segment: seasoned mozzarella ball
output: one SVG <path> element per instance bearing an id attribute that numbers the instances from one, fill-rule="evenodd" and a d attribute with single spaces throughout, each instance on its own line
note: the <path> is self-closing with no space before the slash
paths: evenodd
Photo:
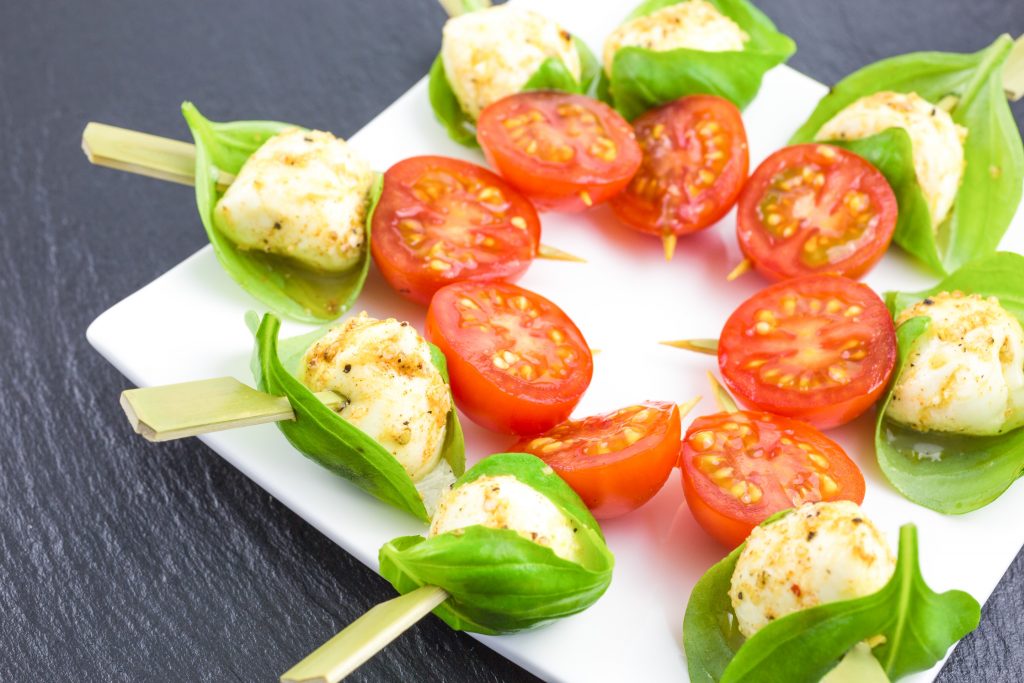
<path id="1" fill-rule="evenodd" d="M 604 69 L 610 73 L 615 55 L 622 47 L 639 47 L 655 51 L 667 51 L 684 48 L 708 52 L 742 51 L 749 37 L 733 20 L 723 14 L 712 4 L 704 0 L 686 0 L 641 17 L 628 21 L 620 26 L 607 38 L 604 49 Z"/>
<path id="2" fill-rule="evenodd" d="M 877 592 L 887 583 L 895 569 L 895 559 L 883 535 L 863 514 L 857 504 L 847 501 L 806 503 L 775 522 L 752 531 L 738 559 L 731 580 L 730 596 L 741 633 L 748 638 L 772 621 L 797 611 L 836 601 L 858 598 Z"/>
<path id="3" fill-rule="evenodd" d="M 367 161 L 359 156 L 343 141 L 326 132 L 291 129 L 270 138 L 247 161 L 215 207 L 214 220 L 218 229 L 240 248 L 263 251 L 293 259 L 310 268 L 331 273 L 345 272 L 361 259 L 365 240 L 365 222 L 374 175 Z"/>
<path id="4" fill-rule="evenodd" d="M 572 35 L 553 21 L 535 12 L 514 6 L 500 5 L 471 12 L 449 19 L 444 26 L 441 57 L 447 80 L 466 114 L 475 121 L 483 109 L 492 103 L 520 91 L 548 58 L 559 58 L 578 81 L 581 71 L 580 59 Z"/>
<path id="5" fill-rule="evenodd" d="M 926 299 L 901 312 L 897 317 L 897 324 L 920 315 L 932 319 L 928 329 L 916 340 L 895 386 L 887 414 L 890 418 L 919 431 L 929 430 L 989 436 L 1024 424 L 1024 332 L 1019 321 L 1005 310 L 994 297 L 945 292 Z"/>
<path id="6" fill-rule="evenodd" d="M 525 538 L 550 549 L 561 558 L 576 562 L 580 560 L 582 549 L 577 537 L 577 530 L 569 518 L 544 495 L 511 475 L 483 476 L 449 491 L 441 500 L 431 523 L 429 535 L 434 536 L 476 525 L 497 529 L 512 529 Z"/>
<path id="7" fill-rule="evenodd" d="M 314 392 L 331 390 L 345 397 L 348 402 L 340 412 L 342 417 L 377 441 L 396 458 L 413 480 L 418 482 L 435 468 L 439 461 L 445 436 L 446 419 L 451 403 L 448 386 L 432 362 L 429 346 L 411 326 L 393 319 L 377 320 L 362 313 L 332 329 L 306 351 L 302 359 L 300 380 Z"/>
<path id="8" fill-rule="evenodd" d="M 914 93 L 902 93 L 883 91 L 859 99 L 842 110 L 822 126 L 816 136 L 817 140 L 848 140 L 869 137 L 891 128 L 903 128 L 909 136 L 912 148 L 913 164 L 917 180 L 930 211 L 933 227 L 938 226 L 947 216 L 955 200 L 962 178 L 965 164 L 964 147 L 967 129 L 954 123 L 949 113 Z"/>

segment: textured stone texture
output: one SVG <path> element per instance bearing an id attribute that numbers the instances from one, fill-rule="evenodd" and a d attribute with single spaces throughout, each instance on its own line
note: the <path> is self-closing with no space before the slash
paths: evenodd
<path id="1" fill-rule="evenodd" d="M 89 0 L 3 0 L 0 10 L 0 348 L 6 353 L 0 377 L 0 675 L 5 680 L 269 680 L 370 606 L 392 595 L 388 586 L 196 441 L 152 446 L 131 435 L 115 400 L 126 381 L 87 346 L 83 332 L 92 318 L 204 245 L 188 189 L 88 166 L 78 147 L 82 127 L 89 118 L 181 138 L 188 136 L 177 106 L 188 97 L 214 117 L 261 117 L 298 122 L 349 136 L 424 74 L 438 48 L 443 12 L 430 0 L 305 0 L 296 3 L 265 0 Z M 802 45 L 792 64 L 827 83 L 876 58 L 914 49 L 976 50 L 999 31 L 1024 32 L 1024 4 L 1002 0 L 923 0 L 810 3 L 805 0 L 763 0 L 762 7 Z M 354 675 L 354 680 L 528 680 L 529 674 L 430 617 Z M 1024 556 L 1019 556 L 985 609 L 982 627 L 957 648 L 940 681 L 1024 680 L 1024 657 L 1017 646 L 1024 638 Z"/>

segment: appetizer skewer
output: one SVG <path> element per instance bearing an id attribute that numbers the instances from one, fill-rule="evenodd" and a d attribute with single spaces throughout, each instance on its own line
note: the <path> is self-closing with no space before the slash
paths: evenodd
<path id="1" fill-rule="evenodd" d="M 195 146 L 190 143 L 91 121 L 85 127 L 82 138 L 83 151 L 92 164 L 166 181 L 191 186 L 195 185 Z M 537 247 L 536 258 L 580 262 L 585 260 L 549 245 L 541 244 Z M 217 189 L 226 190 L 235 179 L 234 175 L 218 169 L 216 179 Z"/>
<path id="2" fill-rule="evenodd" d="M 512 633 L 585 610 L 603 594 L 610 582 L 614 560 L 605 543 L 599 526 L 574 491 L 540 460 L 529 454 L 510 453 L 488 456 L 464 474 L 443 497 L 433 517 L 427 537 L 411 536 L 394 539 L 380 549 L 380 571 L 404 596 L 375 607 L 282 676 L 282 682 L 338 681 L 431 610 L 454 629 L 490 634 Z"/>
<path id="3" fill-rule="evenodd" d="M 690 679 L 725 683 L 791 681 L 892 681 L 934 665 L 956 641 L 977 627 L 980 620 L 980 604 L 963 591 L 933 592 L 920 575 L 915 527 L 909 524 L 900 529 L 899 553 L 896 559 L 882 534 L 854 502 L 813 502 L 780 514 L 754 529 L 745 543 L 705 573 L 691 593 L 684 620 L 683 637 Z"/>

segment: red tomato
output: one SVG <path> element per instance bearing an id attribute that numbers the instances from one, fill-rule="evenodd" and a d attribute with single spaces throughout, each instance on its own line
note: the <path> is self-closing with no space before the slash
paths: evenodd
<path id="1" fill-rule="evenodd" d="M 890 379 L 896 361 L 896 340 L 893 322 L 883 301 L 866 285 L 835 275 L 813 275 L 778 283 L 759 292 L 738 307 L 726 322 L 719 342 L 718 361 L 726 386 L 747 406 L 803 420 L 823 429 L 841 425 L 860 415 L 876 401 Z"/>
<path id="2" fill-rule="evenodd" d="M 769 156 L 755 171 L 740 193 L 737 216 L 737 235 L 742 252 L 764 276 L 777 280 L 817 273 L 832 273 L 857 279 L 872 268 L 886 251 L 895 229 L 899 209 L 894 193 L 883 175 L 867 161 L 853 153 L 837 147 L 818 144 L 804 144 L 784 148 Z"/>
<path id="3" fill-rule="evenodd" d="M 678 460 L 681 429 L 679 411 L 675 404 L 667 402 L 646 402 L 609 413 L 565 422 L 539 436 L 521 440 L 510 451 L 531 453 L 541 458 L 576 491 L 597 518 L 609 518 L 625 514 L 643 505 L 661 489 Z"/>
<path id="4" fill-rule="evenodd" d="M 388 283 L 403 296 L 418 303 L 428 304 L 435 291 L 452 282 L 471 279 L 514 280 L 523 274 L 536 254 L 540 238 L 540 221 L 532 204 L 502 179 L 488 170 L 469 162 L 438 156 L 421 156 L 399 161 L 384 174 L 383 190 L 372 220 L 371 249 L 375 262 Z"/>
<path id="5" fill-rule="evenodd" d="M 685 497 L 692 513 L 702 528 L 724 545 L 733 548 L 745 540 L 752 528 L 777 512 L 809 502 L 847 500 L 862 503 L 865 491 L 863 474 L 840 446 L 812 427 L 802 422 L 766 413 L 740 411 L 733 413 L 721 413 L 697 418 L 687 431 L 682 447 L 681 464 Z"/>
<path id="6" fill-rule="evenodd" d="M 640 165 L 641 152 L 630 126 L 617 112 L 601 102 L 582 95 L 551 91 L 528 91 L 509 96 L 485 108 L 477 120 L 478 140 L 489 163 L 514 186 L 528 196 L 543 210 L 579 211 L 607 200 L 622 190 Z"/>
<path id="7" fill-rule="evenodd" d="M 712 95 L 694 95 L 684 97 L 647 112 L 634 121 L 636 136 L 643 151 L 643 163 L 626 190 L 612 201 L 611 206 L 620 220 L 638 231 L 659 235 L 683 235 L 707 228 L 722 218 L 734 204 L 747 175 L 749 164 L 747 139 L 740 112 L 729 100 Z"/>
<path id="8" fill-rule="evenodd" d="M 567 419 L 589 384 L 593 373 L 592 354 L 581 333 L 564 312 L 549 300 L 533 292 L 507 283 L 466 281 L 445 286 L 436 293 L 429 306 L 425 330 L 426 338 L 439 347 L 447 359 L 451 385 L 457 405 L 470 419 L 493 431 L 526 435 L 540 433 Z"/>

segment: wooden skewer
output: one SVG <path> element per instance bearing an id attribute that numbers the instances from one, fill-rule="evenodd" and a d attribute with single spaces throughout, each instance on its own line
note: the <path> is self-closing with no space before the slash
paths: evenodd
<path id="1" fill-rule="evenodd" d="M 732 281 L 747 273 L 753 265 L 752 260 L 744 258 L 726 277 L 726 281 Z"/>
<path id="2" fill-rule="evenodd" d="M 336 683 L 369 659 L 448 598 L 448 594 L 441 588 L 428 585 L 378 605 L 371 609 L 283 674 L 280 679 L 281 683 Z"/>
<path id="3" fill-rule="evenodd" d="M 717 355 L 718 351 L 718 339 L 691 339 L 689 340 L 683 340 L 665 341 L 659 342 L 659 344 L 672 347 L 691 351 L 708 355 Z"/>
<path id="4" fill-rule="evenodd" d="M 148 440 L 156 442 L 190 437 L 213 432 L 291 419 L 295 417 L 288 399 L 260 392 L 231 377 L 217 378 L 176 384 L 127 390 L 121 394 L 121 405 L 135 432 Z M 335 392 L 325 391 L 314 394 L 320 401 L 332 408 L 344 406 L 345 399 Z"/>
<path id="5" fill-rule="evenodd" d="M 195 147 L 190 143 L 90 121 L 83 131 L 82 148 L 89 161 L 96 165 L 185 185 L 194 185 Z M 586 263 L 585 259 L 549 245 L 541 244 L 537 252 L 537 258 L 570 262 Z M 234 176 L 218 170 L 217 183 L 219 189 L 224 191 L 234 180 Z"/>
<path id="6" fill-rule="evenodd" d="M 722 384 L 718 380 L 710 370 L 707 375 L 711 384 L 716 401 L 724 412 L 731 413 L 739 412 L 739 407 L 733 398 Z"/>
<path id="7" fill-rule="evenodd" d="M 703 398 L 699 395 L 686 402 L 677 404 L 678 411 L 681 419 L 685 418 L 689 413 Z"/>
<path id="8" fill-rule="evenodd" d="M 677 244 L 678 236 L 672 233 L 662 235 L 662 240 L 665 259 L 667 261 L 671 261 Z"/>

